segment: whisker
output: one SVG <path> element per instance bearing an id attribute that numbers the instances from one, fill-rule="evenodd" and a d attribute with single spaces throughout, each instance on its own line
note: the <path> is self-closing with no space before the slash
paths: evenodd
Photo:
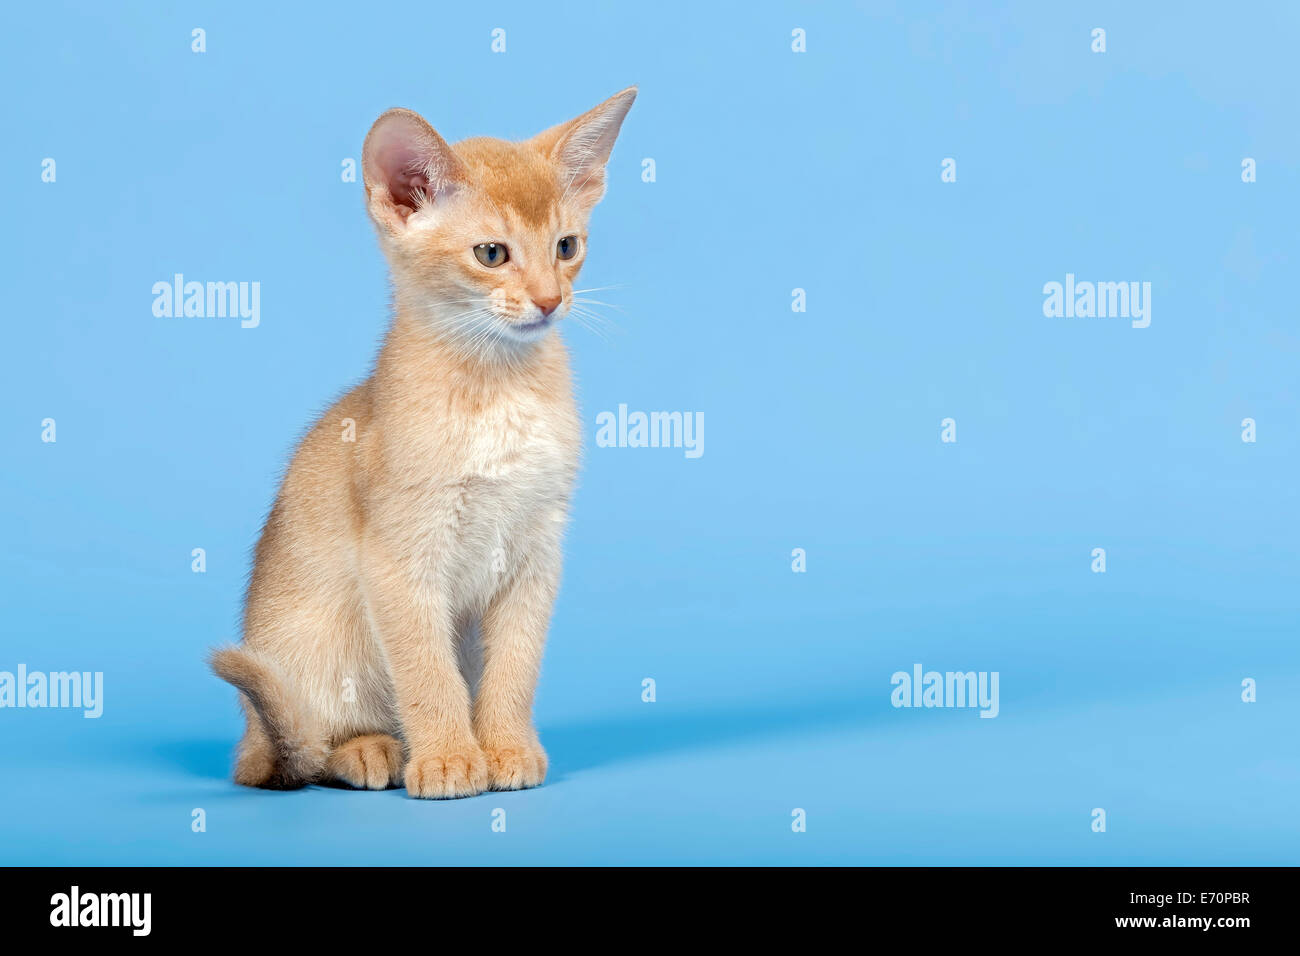
<path id="1" fill-rule="evenodd" d="M 568 315 L 573 318 L 578 325 L 594 334 L 608 344 L 611 340 L 608 331 L 623 331 L 617 324 L 600 315 L 578 307 L 571 309 Z"/>
<path id="2" fill-rule="evenodd" d="M 573 302 L 583 305 L 593 305 L 602 306 L 615 309 L 621 312 L 625 311 L 619 306 L 615 304 L 592 299 L 582 298 L 575 298 Z"/>
<path id="3" fill-rule="evenodd" d="M 594 309 L 587 307 L 587 303 L 583 302 L 578 302 L 571 306 L 570 312 L 576 311 L 586 315 L 594 320 L 616 327 L 619 323 L 610 317 L 603 315 Z"/>
<path id="4" fill-rule="evenodd" d="M 624 288 L 625 286 L 620 284 L 601 287 L 596 287 L 581 289 L 571 290 L 571 294 L 575 295 L 579 295 L 591 292 L 598 292 Z"/>

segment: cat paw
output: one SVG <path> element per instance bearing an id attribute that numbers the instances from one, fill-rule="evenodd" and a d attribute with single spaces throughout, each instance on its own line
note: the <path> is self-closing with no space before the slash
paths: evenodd
<path id="1" fill-rule="evenodd" d="M 409 795 L 416 798 L 435 799 L 461 798 L 476 795 L 486 790 L 489 782 L 487 763 L 483 752 L 475 746 L 442 753 L 413 755 L 406 768 L 405 785 Z"/>
<path id="2" fill-rule="evenodd" d="M 525 789 L 539 786 L 545 778 L 548 767 L 547 755 L 538 743 L 520 745 L 488 746 L 484 748 L 489 772 L 490 789 L 499 791 Z"/>
<path id="3" fill-rule="evenodd" d="M 402 746 L 394 737 L 384 734 L 357 736 L 335 748 L 328 759 L 327 770 L 332 777 L 360 789 L 383 789 L 401 782 L 403 766 Z"/>

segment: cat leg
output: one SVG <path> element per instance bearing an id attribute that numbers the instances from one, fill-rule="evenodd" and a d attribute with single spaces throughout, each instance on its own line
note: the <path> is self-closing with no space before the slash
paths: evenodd
<path id="1" fill-rule="evenodd" d="M 486 761 L 471 728 L 469 689 L 458 665 L 455 623 L 445 600 L 419 569 L 394 561 L 372 542 L 363 550 L 364 570 L 376 630 L 385 653 L 408 757 L 403 778 L 409 795 L 421 798 L 450 798 L 470 796 L 485 791 L 488 781 Z"/>
<path id="2" fill-rule="evenodd" d="M 327 761 L 326 772 L 332 777 L 359 789 L 381 789 L 400 784 L 403 778 L 404 758 L 401 742 L 388 734 L 370 734 L 355 737 L 341 744 L 332 751 Z"/>
<path id="3" fill-rule="evenodd" d="M 559 551 L 557 543 L 553 553 L 534 553 L 516 576 L 492 601 L 481 622 L 483 669 L 474 706 L 475 734 L 487 758 L 492 790 L 517 790 L 541 785 L 549 764 L 531 719 L 534 695 L 559 576 Z"/>
<path id="4" fill-rule="evenodd" d="M 482 646 L 478 620 L 472 617 L 468 617 L 457 626 L 457 649 L 458 665 L 465 680 L 472 700 L 477 691 L 482 671 Z"/>

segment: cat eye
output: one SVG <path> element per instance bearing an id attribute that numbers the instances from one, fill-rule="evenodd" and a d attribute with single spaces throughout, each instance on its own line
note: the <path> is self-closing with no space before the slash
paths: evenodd
<path id="1" fill-rule="evenodd" d="M 558 241 L 557 247 L 557 258 L 563 260 L 568 260 L 573 258 L 577 253 L 579 246 L 579 241 L 577 236 L 567 236 Z"/>
<path id="2" fill-rule="evenodd" d="M 505 245 L 493 242 L 477 244 L 474 248 L 474 253 L 479 262 L 490 268 L 498 267 L 508 261 L 509 255 Z"/>

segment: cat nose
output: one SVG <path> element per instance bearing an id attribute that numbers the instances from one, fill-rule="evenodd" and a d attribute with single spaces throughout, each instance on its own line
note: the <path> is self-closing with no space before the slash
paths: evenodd
<path id="1" fill-rule="evenodd" d="M 562 301 L 562 297 L 557 294 L 538 298 L 533 298 L 533 303 L 542 313 L 544 317 L 548 317 L 552 314 Z"/>

